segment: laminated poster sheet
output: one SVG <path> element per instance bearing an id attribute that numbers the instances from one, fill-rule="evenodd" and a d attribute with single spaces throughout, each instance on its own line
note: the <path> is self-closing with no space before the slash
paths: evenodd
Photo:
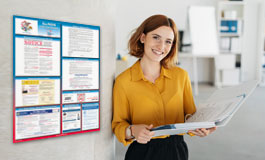
<path id="1" fill-rule="evenodd" d="M 100 130 L 99 118 L 100 98 L 100 66 L 100 27 L 96 26 L 42 19 L 19 16 L 13 16 L 13 99 L 13 143 L 28 141 L 46 138 L 63 136 Z"/>

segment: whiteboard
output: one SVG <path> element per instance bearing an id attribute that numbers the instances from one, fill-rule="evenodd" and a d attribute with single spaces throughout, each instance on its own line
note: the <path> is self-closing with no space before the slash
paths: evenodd
<path id="1" fill-rule="evenodd" d="M 215 12 L 215 8 L 210 6 L 190 6 L 188 13 L 188 18 L 190 33 L 192 45 L 192 53 L 198 55 L 214 55 L 218 54 L 219 49 L 218 47 L 217 32 L 216 21 Z"/>

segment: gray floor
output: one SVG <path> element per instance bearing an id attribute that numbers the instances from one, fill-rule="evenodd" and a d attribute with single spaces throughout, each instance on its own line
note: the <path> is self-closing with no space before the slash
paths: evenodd
<path id="1" fill-rule="evenodd" d="M 216 132 L 204 138 L 196 137 L 185 136 L 185 139 L 188 145 L 189 149 L 189 154 L 190 160 L 265 160 L 265 93 L 265 87 L 258 87 L 249 98 L 242 106 L 227 125 L 224 127 L 218 128 Z M 199 88 L 200 95 L 195 98 L 196 104 L 206 99 L 216 88 L 208 85 L 200 85 Z M 127 147 L 125 147 L 120 143 L 116 139 L 116 156 L 115 160 L 123 160 Z"/>

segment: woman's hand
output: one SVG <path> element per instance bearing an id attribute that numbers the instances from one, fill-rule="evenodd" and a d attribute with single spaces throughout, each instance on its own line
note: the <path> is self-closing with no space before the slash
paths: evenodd
<path id="1" fill-rule="evenodd" d="M 132 125 L 131 128 L 132 134 L 135 138 L 138 143 L 147 144 L 145 143 L 149 142 L 154 135 L 154 132 L 151 132 L 150 129 L 154 127 L 153 126 L 152 124 L 148 126 L 148 125 L 141 124 L 139 125 Z"/>
<path id="2" fill-rule="evenodd" d="M 211 128 L 207 128 L 209 129 L 204 128 L 193 130 L 191 130 L 187 133 L 191 133 L 197 136 L 204 137 L 215 131 L 217 128 L 218 127 L 213 127 Z"/>

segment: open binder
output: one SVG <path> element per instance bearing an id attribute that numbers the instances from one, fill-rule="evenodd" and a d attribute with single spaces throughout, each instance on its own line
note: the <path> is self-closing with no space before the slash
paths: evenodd
<path id="1" fill-rule="evenodd" d="M 172 124 L 160 126 L 152 129 L 155 133 L 154 137 L 164 135 L 172 135 L 186 133 L 190 130 L 194 130 L 198 128 L 210 128 L 215 126 L 219 127 L 224 126 L 228 123 L 233 116 L 242 105 L 252 92 L 254 91 L 258 84 L 258 81 L 254 80 L 255 81 L 249 81 L 236 86 L 216 90 L 205 102 L 198 105 L 197 110 L 190 118 L 183 123 Z"/>

